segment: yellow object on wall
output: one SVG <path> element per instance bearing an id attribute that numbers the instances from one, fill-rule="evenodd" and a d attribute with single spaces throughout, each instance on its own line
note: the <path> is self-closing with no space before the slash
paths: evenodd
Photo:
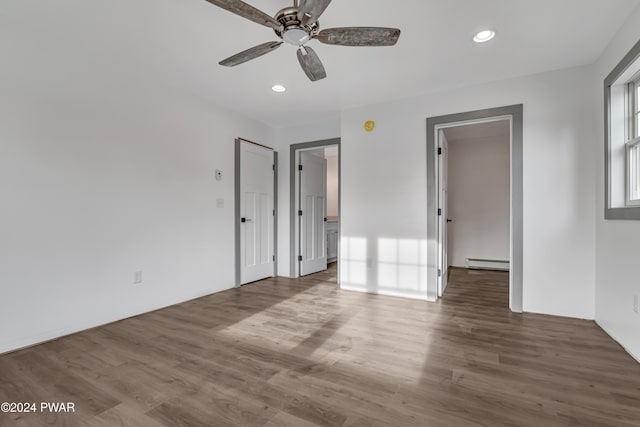
<path id="1" fill-rule="evenodd" d="M 373 120 L 369 120 L 364 123 L 364 127 L 365 131 L 370 132 L 374 130 L 375 126 L 375 122 Z"/>

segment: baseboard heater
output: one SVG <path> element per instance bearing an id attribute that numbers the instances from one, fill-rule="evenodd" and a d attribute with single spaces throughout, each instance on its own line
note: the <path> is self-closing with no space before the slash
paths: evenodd
<path id="1" fill-rule="evenodd" d="M 496 260 L 486 259 L 470 258 L 466 258 L 467 269 L 482 270 L 489 270 L 510 271 L 510 262 L 507 260 Z"/>

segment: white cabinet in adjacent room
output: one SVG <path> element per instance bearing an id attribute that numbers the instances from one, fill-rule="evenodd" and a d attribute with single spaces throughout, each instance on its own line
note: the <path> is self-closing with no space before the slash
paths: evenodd
<path id="1" fill-rule="evenodd" d="M 338 229 L 339 229 L 337 220 L 329 220 L 326 225 L 327 243 L 327 262 L 329 263 L 337 261 L 338 251 L 338 246 L 339 234 Z"/>

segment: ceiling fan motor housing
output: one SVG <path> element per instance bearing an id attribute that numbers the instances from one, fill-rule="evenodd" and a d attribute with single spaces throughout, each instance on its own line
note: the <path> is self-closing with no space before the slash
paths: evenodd
<path id="1" fill-rule="evenodd" d="M 289 44 L 296 46 L 302 46 L 318 34 L 319 28 L 319 23 L 316 21 L 310 24 L 303 25 L 301 21 L 298 18 L 298 7 L 289 7 L 281 10 L 273 17 L 282 25 L 281 29 L 275 29 L 274 31 L 278 37 L 282 39 Z"/>

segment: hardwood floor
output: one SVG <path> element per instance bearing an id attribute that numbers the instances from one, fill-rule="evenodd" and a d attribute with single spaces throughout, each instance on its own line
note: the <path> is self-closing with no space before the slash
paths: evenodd
<path id="1" fill-rule="evenodd" d="M 338 290 L 335 284 L 335 270 L 297 280 L 271 279 L 153 312 L 0 357 L 0 402 L 75 402 L 76 413 L 46 414 L 0 414 L 0 426 L 129 426 L 152 427 L 181 426 L 481 426 L 640 426 L 640 366 L 591 321 L 508 312 L 507 273 L 453 270 L 445 297 L 438 304 Z"/>

